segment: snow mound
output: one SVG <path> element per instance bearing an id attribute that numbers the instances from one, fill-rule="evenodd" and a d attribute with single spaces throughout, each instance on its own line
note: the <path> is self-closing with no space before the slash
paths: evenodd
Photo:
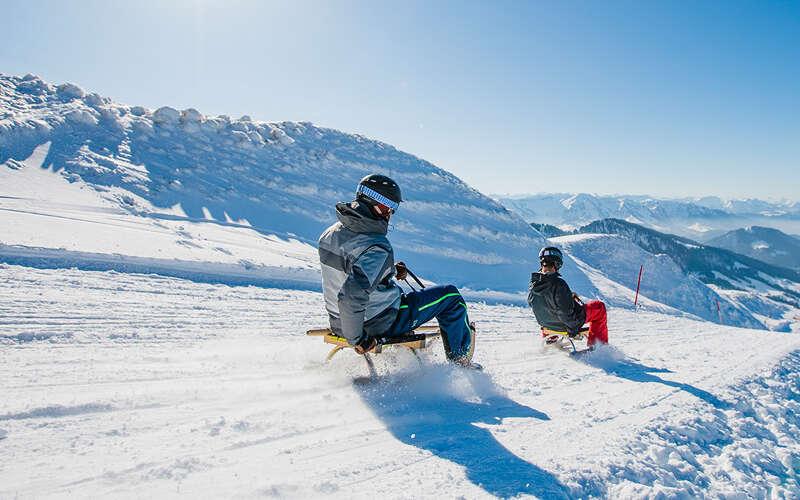
<path id="1" fill-rule="evenodd" d="M 173 108 L 165 106 L 156 110 L 153 114 L 152 119 L 154 123 L 166 125 L 172 125 L 177 124 L 181 116 L 181 115 L 178 111 Z"/>
<path id="2" fill-rule="evenodd" d="M 84 97 L 85 93 L 80 87 L 74 84 L 70 83 L 66 83 L 57 87 L 57 91 L 60 96 L 70 99 L 78 99 Z"/>

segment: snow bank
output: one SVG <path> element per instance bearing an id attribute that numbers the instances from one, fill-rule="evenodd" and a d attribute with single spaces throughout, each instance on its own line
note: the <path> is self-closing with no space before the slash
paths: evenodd
<path id="1" fill-rule="evenodd" d="M 614 472 L 609 478 L 607 497 L 639 499 L 678 496 L 684 497 L 729 498 L 735 497 L 788 499 L 800 497 L 800 451 L 795 438 L 800 434 L 800 354 L 796 353 L 784 360 L 773 370 L 733 387 L 729 393 L 731 402 L 719 408 L 711 408 L 674 420 L 675 415 L 666 415 L 658 419 L 646 430 L 640 433 L 622 452 L 628 460 L 608 466 Z"/>
<path id="2" fill-rule="evenodd" d="M 65 83 L 57 87 L 57 91 L 60 96 L 70 99 L 78 99 L 84 97 L 85 93 L 80 87 L 74 84 L 70 83 Z"/>

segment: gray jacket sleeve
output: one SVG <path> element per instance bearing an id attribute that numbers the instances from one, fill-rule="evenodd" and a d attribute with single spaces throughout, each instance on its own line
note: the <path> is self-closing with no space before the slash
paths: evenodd
<path id="1" fill-rule="evenodd" d="M 361 341 L 364 334 L 363 328 L 365 317 L 365 312 L 369 299 L 370 292 L 376 288 L 380 282 L 382 276 L 386 274 L 386 266 L 393 266 L 389 252 L 380 246 L 372 246 L 366 251 L 352 264 L 346 280 L 338 295 L 338 303 L 342 333 L 349 343 L 354 346 Z"/>

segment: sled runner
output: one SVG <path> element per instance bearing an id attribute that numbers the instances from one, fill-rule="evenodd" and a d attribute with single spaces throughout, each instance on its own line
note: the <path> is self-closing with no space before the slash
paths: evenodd
<path id="1" fill-rule="evenodd" d="M 403 336 L 389 337 L 376 337 L 377 344 L 375 348 L 371 353 L 376 354 L 383 352 L 383 348 L 390 345 L 403 346 L 408 348 L 419 360 L 417 350 L 429 347 L 432 341 L 441 334 L 438 326 L 434 325 L 421 326 Z M 337 353 L 343 349 L 352 347 L 345 338 L 334 335 L 330 329 L 314 329 L 306 331 L 308 336 L 322 336 L 325 343 L 335 345 L 325 358 L 327 362 Z M 370 370 L 371 375 L 375 373 L 374 366 L 369 353 L 365 353 L 364 357 Z"/>
<path id="2" fill-rule="evenodd" d="M 575 340 L 582 341 L 585 337 L 584 333 L 589 331 L 589 327 L 582 327 L 579 334 L 574 337 L 569 337 L 568 332 L 564 331 L 557 331 L 549 329 L 545 327 L 540 327 L 543 334 L 543 345 L 547 347 L 558 347 L 567 350 L 569 350 L 571 355 L 577 354 L 591 350 L 591 348 L 579 351 L 576 347 L 574 342 Z"/>

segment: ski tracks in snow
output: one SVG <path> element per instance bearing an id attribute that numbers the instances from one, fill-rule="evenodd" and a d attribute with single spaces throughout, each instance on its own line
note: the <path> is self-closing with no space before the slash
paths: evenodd
<path id="1" fill-rule="evenodd" d="M 445 366 L 440 342 L 425 354 L 422 368 L 408 351 L 396 349 L 375 357 L 379 378 L 365 381 L 366 363 L 349 350 L 339 354 L 329 363 L 322 362 L 329 347 L 302 333 L 326 322 L 321 295 L 315 292 L 201 284 L 159 276 L 71 270 L 47 270 L 1 265 L 0 278 L 0 497 L 139 497 L 143 496 L 238 497 L 501 497 L 533 496 L 542 498 L 723 496 L 737 492 L 753 497 L 796 498 L 800 462 L 798 409 L 798 338 L 789 334 L 738 329 L 656 314 L 610 309 L 611 347 L 579 360 L 541 348 L 533 318 L 523 307 L 470 303 L 470 316 L 479 326 L 476 360 L 487 367 L 481 374 Z"/>

